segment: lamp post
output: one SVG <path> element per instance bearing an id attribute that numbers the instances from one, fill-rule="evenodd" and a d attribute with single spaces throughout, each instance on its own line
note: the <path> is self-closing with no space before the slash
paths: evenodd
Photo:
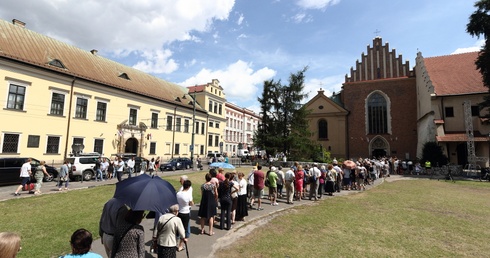
<path id="1" fill-rule="evenodd" d="M 193 115 L 192 120 L 193 124 L 192 129 L 191 144 L 190 148 L 191 154 L 191 161 L 193 165 L 193 171 L 194 169 L 194 150 L 195 132 L 195 120 L 196 102 L 196 87 L 194 88 L 193 99 Z"/>

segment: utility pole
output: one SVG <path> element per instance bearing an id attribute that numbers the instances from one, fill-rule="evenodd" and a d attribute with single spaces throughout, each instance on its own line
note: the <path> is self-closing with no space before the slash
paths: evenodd
<path id="1" fill-rule="evenodd" d="M 191 154 L 191 161 L 193 165 L 193 169 L 194 167 L 194 152 L 195 130 L 195 120 L 196 102 L 196 87 L 194 87 L 193 98 L 193 112 L 192 123 L 193 121 L 192 131 L 191 144 L 190 148 Z"/>

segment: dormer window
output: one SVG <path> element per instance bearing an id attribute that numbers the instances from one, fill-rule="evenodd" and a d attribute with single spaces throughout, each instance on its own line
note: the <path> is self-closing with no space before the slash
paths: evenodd
<path id="1" fill-rule="evenodd" d="M 118 77 L 128 80 L 130 80 L 129 76 L 125 73 L 121 73 Z"/>
<path id="2" fill-rule="evenodd" d="M 66 68 L 61 61 L 57 59 L 54 59 L 48 63 L 49 65 L 57 67 L 62 69 L 66 69 Z"/>

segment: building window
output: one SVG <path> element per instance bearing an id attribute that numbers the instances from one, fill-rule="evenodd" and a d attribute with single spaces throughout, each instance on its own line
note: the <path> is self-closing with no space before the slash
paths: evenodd
<path id="1" fill-rule="evenodd" d="M 46 153 L 51 154 L 58 154 L 59 151 L 60 137 L 56 136 L 48 136 L 47 142 Z"/>
<path id="2" fill-rule="evenodd" d="M 176 131 L 179 132 L 181 131 L 181 119 L 182 118 L 178 117 L 176 119 Z"/>
<path id="3" fill-rule="evenodd" d="M 184 131 L 185 133 L 189 133 L 189 121 L 190 120 L 186 119 L 184 121 Z"/>
<path id="4" fill-rule="evenodd" d="M 171 154 L 171 144 L 170 143 L 166 143 L 166 154 Z"/>
<path id="5" fill-rule="evenodd" d="M 202 145 L 200 147 L 200 154 L 203 155 L 204 155 L 204 147 L 206 146 Z"/>
<path id="6" fill-rule="evenodd" d="M 2 153 L 17 153 L 18 151 L 19 138 L 19 134 L 11 134 L 5 133 L 3 136 Z"/>
<path id="7" fill-rule="evenodd" d="M 445 107 L 445 117 L 454 117 L 454 111 L 453 107 Z"/>
<path id="8" fill-rule="evenodd" d="M 219 135 L 216 135 L 215 138 L 215 147 L 218 147 L 219 145 Z"/>
<path id="9" fill-rule="evenodd" d="M 63 116 L 64 108 L 64 104 L 65 96 L 64 94 L 56 93 L 53 92 L 52 94 L 51 107 L 50 114 L 53 115 Z"/>
<path id="10" fill-rule="evenodd" d="M 322 119 L 318 122 L 318 138 L 321 140 L 327 140 L 328 138 L 328 125 L 326 120 Z"/>
<path id="11" fill-rule="evenodd" d="M 219 104 L 219 113 L 221 116 L 222 112 L 222 104 Z"/>
<path id="12" fill-rule="evenodd" d="M 180 154 L 180 144 L 176 143 L 175 145 L 174 154 L 178 154 L 176 155 Z"/>
<path id="13" fill-rule="evenodd" d="M 129 118 L 129 125 L 136 125 L 137 117 L 137 109 L 131 108 L 130 107 Z"/>
<path id="14" fill-rule="evenodd" d="M 169 115 L 170 116 L 167 116 L 166 130 L 170 130 L 168 131 L 172 130 L 172 123 L 173 117 Z"/>
<path id="15" fill-rule="evenodd" d="M 215 128 L 220 128 L 219 123 L 215 123 Z"/>
<path id="16" fill-rule="evenodd" d="M 209 123 L 209 127 L 212 128 L 213 126 L 213 122 L 210 121 Z"/>
<path id="17" fill-rule="evenodd" d="M 474 116 L 479 117 L 480 110 L 479 106 L 471 106 L 471 116 Z"/>
<path id="18" fill-rule="evenodd" d="M 37 148 L 39 147 L 40 137 L 39 135 L 30 135 L 28 136 L 28 140 L 27 147 L 30 148 Z"/>
<path id="19" fill-rule="evenodd" d="M 217 106 L 218 108 L 218 103 L 215 102 L 214 105 L 214 113 L 218 114 L 216 113 L 218 113 Z"/>
<path id="20" fill-rule="evenodd" d="M 205 124 L 206 123 L 202 122 L 201 127 L 201 134 L 204 135 L 205 133 Z"/>
<path id="21" fill-rule="evenodd" d="M 23 110 L 24 106 L 24 102 L 26 90 L 26 87 L 21 86 L 12 84 L 10 84 L 8 97 L 7 106 L 8 109 L 12 109 Z"/>
<path id="22" fill-rule="evenodd" d="M 378 93 L 374 93 L 369 97 L 368 102 L 368 114 L 369 134 L 382 134 L 387 133 L 388 129 L 387 112 L 387 104 L 386 100 L 382 95 Z"/>
<path id="23" fill-rule="evenodd" d="M 199 122 L 195 122 L 195 128 L 194 133 L 197 134 L 199 133 L 199 125 L 200 123 Z"/>
<path id="24" fill-rule="evenodd" d="M 96 121 L 106 121 L 106 115 L 107 107 L 107 103 L 103 102 L 98 102 L 97 104 L 96 117 Z"/>
<path id="25" fill-rule="evenodd" d="M 149 152 L 151 152 L 148 154 L 152 155 L 156 154 L 156 142 L 151 142 L 150 144 L 150 148 Z"/>
<path id="26" fill-rule="evenodd" d="M 152 113 L 151 122 L 151 128 L 156 128 L 154 129 L 158 128 L 158 113 Z"/>
<path id="27" fill-rule="evenodd" d="M 212 147 L 213 140 L 213 136 L 211 135 L 209 135 L 208 138 L 208 146 L 211 147 Z"/>
<path id="28" fill-rule="evenodd" d="M 84 149 L 84 138 L 83 138 L 75 137 L 77 138 L 73 138 L 72 151 L 74 153 L 82 153 Z"/>
<path id="29" fill-rule="evenodd" d="M 99 154 L 103 154 L 103 146 L 104 140 L 102 139 L 95 139 L 94 143 L 94 147 L 93 151 L 99 153 Z"/>
<path id="30" fill-rule="evenodd" d="M 83 98 L 79 98 L 81 97 L 78 98 L 77 97 L 75 118 L 79 118 L 86 119 L 87 113 L 88 100 Z"/>
<path id="31" fill-rule="evenodd" d="M 212 112 L 213 108 L 213 102 L 211 101 L 209 101 L 209 107 L 208 105 L 209 112 Z"/>

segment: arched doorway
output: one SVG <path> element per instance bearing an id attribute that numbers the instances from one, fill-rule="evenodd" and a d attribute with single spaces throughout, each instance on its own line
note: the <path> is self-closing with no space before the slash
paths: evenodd
<path id="1" fill-rule="evenodd" d="M 379 137 L 374 138 L 370 143 L 370 152 L 373 158 L 379 158 L 387 156 L 387 153 L 389 153 L 389 147 L 388 143 L 384 138 L 379 136 Z"/>
<path id="2" fill-rule="evenodd" d="M 138 154 L 138 140 L 136 138 L 132 137 L 127 140 L 125 144 L 125 153 L 133 153 Z"/>

